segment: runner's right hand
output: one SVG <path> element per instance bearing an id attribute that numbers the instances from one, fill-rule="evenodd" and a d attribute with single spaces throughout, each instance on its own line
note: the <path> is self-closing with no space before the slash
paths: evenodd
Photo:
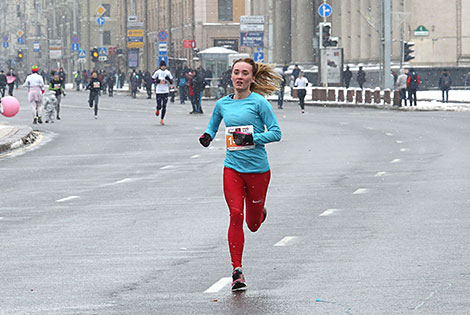
<path id="1" fill-rule="evenodd" d="M 204 133 L 204 134 L 200 136 L 199 141 L 200 142 L 202 146 L 207 147 L 211 144 L 210 143 L 212 140 L 211 136 L 207 133 Z"/>

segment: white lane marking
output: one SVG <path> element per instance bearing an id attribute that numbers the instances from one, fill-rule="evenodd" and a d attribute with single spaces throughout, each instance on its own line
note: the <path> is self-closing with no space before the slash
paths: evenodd
<path id="1" fill-rule="evenodd" d="M 405 142 L 401 140 L 397 140 L 396 143 L 398 144 L 402 144 Z"/>
<path id="2" fill-rule="evenodd" d="M 226 277 L 222 278 L 215 283 L 205 291 L 203 292 L 206 293 L 214 293 L 218 292 L 223 288 L 232 282 L 232 278 L 230 277 Z"/>
<path id="3" fill-rule="evenodd" d="M 383 171 L 379 171 L 381 172 L 378 172 L 373 176 L 377 177 L 381 177 L 386 175 L 387 173 Z"/>
<path id="4" fill-rule="evenodd" d="M 393 160 L 389 163 L 394 163 L 392 164 L 398 163 L 402 160 L 399 159 L 395 159 Z"/>
<path id="5" fill-rule="evenodd" d="M 4 218 L 5 217 L 0 217 L 0 220 L 3 220 Z"/>
<path id="6" fill-rule="evenodd" d="M 192 159 L 200 157 L 200 155 L 194 155 L 190 157 Z"/>
<path id="7" fill-rule="evenodd" d="M 366 129 L 371 130 L 375 130 L 375 128 L 371 127 L 366 127 Z"/>
<path id="8" fill-rule="evenodd" d="M 356 190 L 353 194 L 365 194 L 369 192 L 369 189 L 365 188 L 360 188 Z"/>
<path id="9" fill-rule="evenodd" d="M 338 209 L 328 209 L 321 214 L 318 216 L 327 216 L 331 215 L 336 212 L 340 210 Z"/>
<path id="10" fill-rule="evenodd" d="M 70 196 L 68 197 L 56 200 L 56 202 L 58 202 L 59 203 L 68 201 L 80 198 L 79 196 Z"/>
<path id="11" fill-rule="evenodd" d="M 137 179 L 128 178 L 127 178 L 114 182 L 114 184 L 120 184 L 128 182 L 134 181 Z"/>
<path id="12" fill-rule="evenodd" d="M 285 237 L 281 240 L 272 246 L 285 246 L 291 241 L 297 238 L 296 236 L 287 236 Z"/>
<path id="13" fill-rule="evenodd" d="M 393 136 L 393 134 L 388 132 L 389 133 L 385 133 L 385 135 L 389 136 Z"/>
<path id="14" fill-rule="evenodd" d="M 164 170 L 174 168 L 174 166 L 170 165 L 166 165 L 168 166 L 161 167 L 160 170 Z"/>
<path id="15" fill-rule="evenodd" d="M 401 147 L 400 152 L 407 152 L 410 150 L 407 148 L 402 148 Z"/>

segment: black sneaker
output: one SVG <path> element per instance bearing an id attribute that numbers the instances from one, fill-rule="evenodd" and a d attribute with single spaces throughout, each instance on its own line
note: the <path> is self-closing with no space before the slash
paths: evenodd
<path id="1" fill-rule="evenodd" d="M 33 120 L 33 124 L 37 124 L 37 118 L 34 118 Z"/>
<path id="2" fill-rule="evenodd" d="M 263 218 L 262 223 L 266 220 L 267 214 L 267 210 L 264 206 L 263 211 Z"/>
<path id="3" fill-rule="evenodd" d="M 41 117 L 38 117 L 37 122 L 40 124 L 42 124 L 42 121 Z"/>
<path id="4" fill-rule="evenodd" d="M 247 286 L 245 280 L 242 270 L 239 266 L 238 268 L 234 269 L 232 276 L 233 281 L 232 284 L 232 291 L 241 291 L 246 290 Z"/>

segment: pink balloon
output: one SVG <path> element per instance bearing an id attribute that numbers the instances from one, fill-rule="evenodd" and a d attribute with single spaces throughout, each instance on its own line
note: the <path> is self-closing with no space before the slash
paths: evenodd
<path id="1" fill-rule="evenodd" d="M 11 96 L 7 96 L 1 99 L 1 103 L 3 110 L 2 114 L 6 117 L 12 117 L 16 115 L 19 111 L 19 106 L 20 108 L 19 102 L 15 97 Z"/>

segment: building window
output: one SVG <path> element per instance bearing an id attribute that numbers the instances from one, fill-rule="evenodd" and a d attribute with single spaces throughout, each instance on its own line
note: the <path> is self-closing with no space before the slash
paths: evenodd
<path id="1" fill-rule="evenodd" d="M 219 21 L 233 21 L 233 0 L 218 0 L 218 13 Z"/>
<path id="2" fill-rule="evenodd" d="M 110 17 L 111 10 L 110 7 L 112 5 L 108 4 L 102 4 L 103 8 L 106 10 L 104 14 L 103 13 L 103 17 Z"/>
<path id="3" fill-rule="evenodd" d="M 111 31 L 104 31 L 103 34 L 103 45 L 111 45 Z"/>

